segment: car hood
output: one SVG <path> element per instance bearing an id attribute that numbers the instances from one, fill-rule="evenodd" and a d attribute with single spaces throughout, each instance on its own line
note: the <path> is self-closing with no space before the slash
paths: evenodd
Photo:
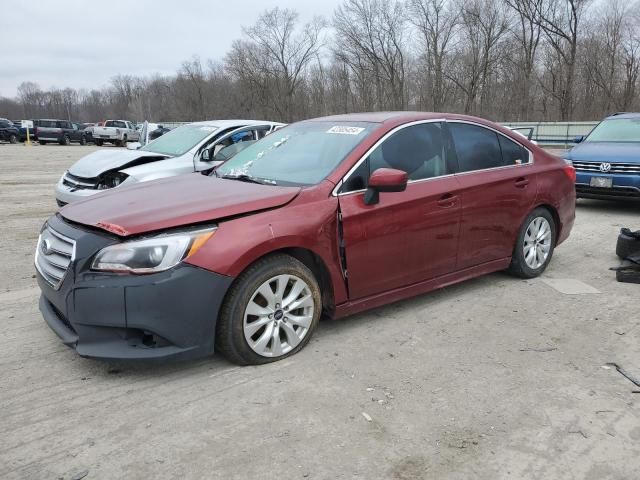
<path id="1" fill-rule="evenodd" d="M 69 168 L 69 172 L 74 175 L 83 178 L 94 178 L 107 171 L 121 168 L 126 165 L 130 165 L 140 159 L 144 159 L 150 157 L 154 157 L 158 159 L 168 158 L 168 156 L 156 153 L 136 150 L 127 150 L 112 148 L 114 149 L 102 149 L 89 154 L 79 160 Z"/>
<path id="2" fill-rule="evenodd" d="M 115 188 L 93 196 L 86 200 L 71 204 L 61 209 L 60 214 L 68 220 L 89 226 L 97 227 L 123 237 L 176 227 L 218 220 L 282 206 L 294 199 L 300 191 L 301 187 L 288 187 L 261 185 L 194 174 L 188 174 L 182 176 L 141 183 L 128 187 Z"/>
<path id="3" fill-rule="evenodd" d="M 609 162 L 640 163 L 640 143 L 585 142 L 576 146 L 564 155 L 566 159 L 578 161 Z"/>

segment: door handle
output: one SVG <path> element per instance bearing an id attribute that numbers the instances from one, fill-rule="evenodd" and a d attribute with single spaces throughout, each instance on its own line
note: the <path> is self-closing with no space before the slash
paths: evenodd
<path id="1" fill-rule="evenodd" d="M 438 201 L 437 202 L 438 206 L 445 208 L 449 208 L 455 205 L 457 202 L 458 197 L 450 193 L 445 193 L 447 194 L 442 195 Z"/>
<path id="2" fill-rule="evenodd" d="M 518 188 L 524 188 L 529 184 L 529 180 L 527 178 L 521 177 L 515 181 L 515 186 Z"/>

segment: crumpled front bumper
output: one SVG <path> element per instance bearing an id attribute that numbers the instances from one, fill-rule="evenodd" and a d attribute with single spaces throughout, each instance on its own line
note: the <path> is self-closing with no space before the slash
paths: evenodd
<path id="1" fill-rule="evenodd" d="M 105 246 L 118 242 L 118 238 L 74 227 L 65 222 L 57 215 L 48 221 L 51 228 L 76 241 L 76 256 L 59 288 L 55 289 L 37 273 L 38 282 L 41 289 L 40 309 L 46 322 L 65 344 L 75 349 L 81 356 L 108 360 L 181 359 L 201 357 L 213 353 L 217 318 L 219 310 L 232 278 L 186 264 L 181 264 L 170 270 L 148 275 L 133 275 L 92 272 L 89 267 L 94 254 Z"/>

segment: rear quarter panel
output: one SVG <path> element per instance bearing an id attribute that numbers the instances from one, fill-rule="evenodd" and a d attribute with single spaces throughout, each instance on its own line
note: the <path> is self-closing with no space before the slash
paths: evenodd
<path id="1" fill-rule="evenodd" d="M 537 182 L 538 187 L 537 192 L 536 205 L 549 205 L 554 208 L 558 216 L 558 228 L 557 245 L 567 239 L 573 226 L 575 219 L 575 212 L 576 200 L 575 185 L 567 175 L 564 170 L 566 163 L 560 158 L 538 149 L 539 151 L 536 157 L 538 163 Z"/>

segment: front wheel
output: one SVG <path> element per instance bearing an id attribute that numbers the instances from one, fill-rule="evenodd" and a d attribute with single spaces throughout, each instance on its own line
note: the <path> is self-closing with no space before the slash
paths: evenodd
<path id="1" fill-rule="evenodd" d="M 556 239 L 556 226 L 553 217 L 549 211 L 544 208 L 538 208 L 531 212 L 524 222 L 519 232 L 513 252 L 511 264 L 509 268 L 510 273 L 522 278 L 534 278 L 543 273 L 552 258 Z"/>
<path id="2" fill-rule="evenodd" d="M 85 136 L 83 136 L 85 135 L 81 136 L 80 141 L 80 145 L 84 145 L 83 146 L 87 144 L 87 141 Z"/>
<path id="3" fill-rule="evenodd" d="M 18 141 L 17 136 L 13 134 L 12 133 L 9 137 L 9 143 L 14 144 L 16 144 Z"/>
<path id="4" fill-rule="evenodd" d="M 39 144 L 42 145 L 46 145 L 47 142 L 45 141 L 39 141 Z"/>
<path id="5" fill-rule="evenodd" d="M 239 276 L 232 286 L 222 307 L 217 327 L 216 338 L 216 350 L 233 362 L 241 365 L 262 364 L 279 360 L 295 354 L 308 343 L 321 315 L 322 305 L 320 288 L 313 274 L 303 263 L 292 257 L 282 254 L 276 254 L 265 258 L 255 263 Z"/>
<path id="6" fill-rule="evenodd" d="M 96 145 L 99 146 L 103 146 L 103 140 L 99 139 L 96 139 L 95 142 Z"/>
<path id="7" fill-rule="evenodd" d="M 70 140 L 69 136 L 65 135 L 64 135 L 60 142 L 61 145 L 66 146 L 70 145 Z"/>

